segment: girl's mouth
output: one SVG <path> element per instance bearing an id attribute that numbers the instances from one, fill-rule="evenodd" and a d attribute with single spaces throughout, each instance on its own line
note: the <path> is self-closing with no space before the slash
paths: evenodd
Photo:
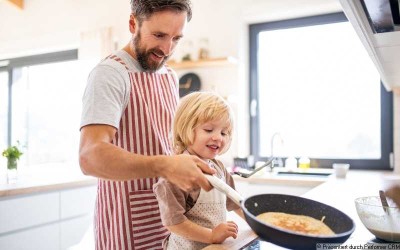
<path id="1" fill-rule="evenodd" d="M 214 151 L 217 151 L 219 148 L 219 146 L 215 145 L 207 145 L 207 147 Z"/>

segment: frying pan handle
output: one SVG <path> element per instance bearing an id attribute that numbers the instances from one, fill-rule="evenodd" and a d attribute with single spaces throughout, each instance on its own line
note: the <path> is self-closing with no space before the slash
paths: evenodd
<path id="1" fill-rule="evenodd" d="M 221 192 L 225 194 L 234 202 L 238 205 L 241 206 L 241 202 L 243 201 L 243 197 L 236 191 L 228 185 L 223 181 L 215 176 L 211 175 L 205 174 L 206 177 L 212 186 Z"/>

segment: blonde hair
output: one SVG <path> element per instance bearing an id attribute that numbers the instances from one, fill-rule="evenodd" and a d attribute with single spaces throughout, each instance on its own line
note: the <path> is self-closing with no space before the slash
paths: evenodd
<path id="1" fill-rule="evenodd" d="M 213 120 L 220 119 L 224 119 L 228 124 L 227 132 L 228 138 L 227 145 L 222 149 L 221 154 L 228 150 L 231 142 L 234 122 L 233 113 L 231 108 L 227 102 L 222 97 L 215 93 L 209 92 L 194 92 L 187 95 L 181 99 L 174 118 L 172 137 L 172 144 L 175 154 L 182 154 L 188 146 L 193 144 L 194 140 L 194 130 L 200 125 Z"/>

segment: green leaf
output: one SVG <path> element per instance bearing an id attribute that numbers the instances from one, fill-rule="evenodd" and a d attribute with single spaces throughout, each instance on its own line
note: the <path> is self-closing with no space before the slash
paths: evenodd
<path id="1" fill-rule="evenodd" d="M 2 152 L 2 156 L 6 157 L 8 159 L 17 159 L 17 160 L 23 155 L 22 151 L 18 148 L 19 144 L 19 141 L 17 141 L 17 145 L 11 146 L 7 148 Z"/>

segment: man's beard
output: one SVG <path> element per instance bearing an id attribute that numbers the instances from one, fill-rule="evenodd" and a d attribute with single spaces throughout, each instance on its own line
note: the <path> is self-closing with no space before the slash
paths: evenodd
<path id="1" fill-rule="evenodd" d="M 137 36 L 133 38 L 133 45 L 135 52 L 137 61 L 145 71 L 152 72 L 154 72 L 161 68 L 165 63 L 168 59 L 170 57 L 165 55 L 162 51 L 156 48 L 149 49 L 147 52 L 144 48 L 142 50 L 141 38 L 140 31 L 139 31 Z M 154 61 L 150 59 L 150 55 L 154 52 L 157 56 L 158 55 L 164 56 L 164 57 L 160 63 Z"/>

